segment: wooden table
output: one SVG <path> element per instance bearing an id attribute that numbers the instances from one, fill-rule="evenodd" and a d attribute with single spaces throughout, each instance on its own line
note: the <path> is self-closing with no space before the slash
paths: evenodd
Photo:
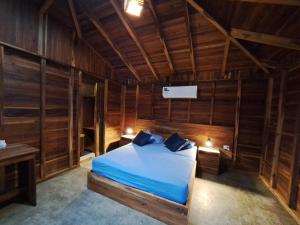
<path id="1" fill-rule="evenodd" d="M 197 165 L 197 173 L 207 173 L 215 175 L 218 175 L 219 173 L 220 159 L 220 152 L 219 150 L 215 148 L 200 147 L 198 148 Z"/>
<path id="2" fill-rule="evenodd" d="M 17 197 L 21 197 L 30 204 L 34 206 L 36 205 L 36 182 L 35 159 L 36 154 L 40 150 L 27 145 L 21 144 L 13 144 L 7 146 L 4 150 L 0 150 L 0 205 L 5 203 Z M 12 190 L 6 190 L 5 183 L 5 167 L 13 164 L 17 164 L 18 172 L 18 187 Z"/>

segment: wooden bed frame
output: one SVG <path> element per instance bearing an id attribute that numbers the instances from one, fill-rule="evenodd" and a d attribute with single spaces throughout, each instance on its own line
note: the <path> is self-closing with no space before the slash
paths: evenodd
<path id="1" fill-rule="evenodd" d="M 185 205 L 174 202 L 155 195 L 150 193 L 139 190 L 117 182 L 95 174 L 92 172 L 88 172 L 88 178 L 87 185 L 89 189 L 101 194 L 129 207 L 139 211 L 167 224 L 174 225 L 188 225 L 188 218 L 189 210 L 191 202 L 194 179 L 195 179 L 196 163 L 195 163 L 191 179 L 189 185 L 189 194 L 187 203 Z"/>

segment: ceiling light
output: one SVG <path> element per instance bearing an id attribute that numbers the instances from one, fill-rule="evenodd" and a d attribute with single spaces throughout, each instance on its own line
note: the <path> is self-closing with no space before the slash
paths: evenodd
<path id="1" fill-rule="evenodd" d="M 143 8 L 144 0 L 125 0 L 124 3 L 124 8 L 125 12 L 127 12 L 129 14 L 136 16 L 140 16 L 141 12 Z"/>

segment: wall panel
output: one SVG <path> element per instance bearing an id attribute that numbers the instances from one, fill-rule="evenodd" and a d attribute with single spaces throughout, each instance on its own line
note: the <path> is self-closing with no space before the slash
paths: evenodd
<path id="1" fill-rule="evenodd" d="M 150 129 L 154 126 L 155 130 L 166 135 L 176 131 L 184 135 L 190 132 L 185 129 L 188 127 L 194 129 L 196 139 L 203 145 L 209 136 L 213 141 L 216 147 L 221 147 L 227 143 L 232 151 L 233 147 L 233 140 L 226 139 L 226 135 L 221 132 L 217 128 L 225 129 L 230 129 L 229 133 L 235 130 L 237 104 L 238 102 L 238 80 L 218 80 L 216 81 L 206 81 L 198 82 L 198 95 L 197 99 L 164 99 L 162 96 L 162 84 L 154 84 L 152 98 L 150 89 L 140 86 L 139 91 L 139 96 L 137 104 L 138 110 L 138 119 L 135 120 L 136 90 L 135 86 L 128 86 L 126 94 L 125 119 L 126 127 L 135 127 L 135 133 L 142 129 Z M 241 130 L 238 134 L 238 138 L 237 159 L 236 164 L 239 169 L 245 170 L 253 172 L 258 172 L 260 167 L 260 160 L 262 156 L 262 151 L 264 128 L 266 109 L 267 85 L 267 79 L 260 79 L 258 80 L 242 80 L 242 92 L 241 96 L 242 102 L 240 114 L 240 123 L 239 127 Z M 152 99 L 153 109 L 153 119 L 150 118 L 150 103 L 145 102 Z M 214 134 L 211 132 L 203 132 L 209 129 L 217 129 Z M 226 157 L 230 159 L 233 152 Z M 196 131 L 197 124 L 199 131 Z"/>
<path id="2" fill-rule="evenodd" d="M 70 72 L 67 68 L 52 64 L 47 64 L 46 68 L 45 105 L 45 129 L 44 133 L 45 137 L 45 149 L 44 147 L 45 155 L 45 176 L 48 176 L 57 171 L 57 169 L 60 170 L 68 168 L 69 164 L 68 158 L 69 156 L 69 109 L 69 86 Z"/>
<path id="3" fill-rule="evenodd" d="M 40 70 L 39 59 L 31 57 L 12 50 L 4 50 L 3 75 L 3 91 L 3 104 L 3 121 L 1 138 L 5 139 L 9 143 L 22 143 L 30 145 L 37 148 L 40 148 L 40 75 Z M 9 179 L 7 188 L 11 188 L 16 185 L 15 182 L 15 174 L 14 166 L 7 168 L 7 179 Z M 36 167 L 38 171 L 40 168 L 40 155 L 38 152 L 37 156 Z M 36 178 L 40 178 L 40 174 L 38 173 Z"/>
<path id="4" fill-rule="evenodd" d="M 114 143 L 119 141 L 121 133 L 120 124 L 121 126 L 121 91 L 122 86 L 119 84 L 111 82 L 108 82 L 107 106 L 107 111 L 105 116 L 106 120 L 105 127 L 105 149 L 109 148 L 109 145 L 113 145 Z"/>
<path id="5" fill-rule="evenodd" d="M 266 108 L 267 86 L 267 80 L 243 80 L 242 83 L 241 104 L 240 111 L 240 120 L 239 125 L 237 162 L 238 167 L 249 171 L 258 172 L 259 168 L 260 161 L 262 156 L 262 149 L 264 128 L 264 124 Z"/>

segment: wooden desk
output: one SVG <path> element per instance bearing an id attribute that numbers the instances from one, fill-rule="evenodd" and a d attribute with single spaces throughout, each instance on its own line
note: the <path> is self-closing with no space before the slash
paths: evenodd
<path id="1" fill-rule="evenodd" d="M 21 144 L 11 144 L 13 145 L 8 145 L 6 149 L 0 151 L 0 205 L 4 203 L 17 197 L 22 197 L 29 203 L 34 206 L 36 205 L 36 181 L 35 160 L 35 156 L 39 149 L 34 148 L 27 145 Z M 5 185 L 5 167 L 13 164 L 17 164 L 18 170 L 18 188 L 11 190 L 6 190 Z"/>
<path id="2" fill-rule="evenodd" d="M 198 149 L 197 164 L 197 173 L 207 173 L 215 175 L 218 175 L 219 173 L 220 159 L 220 152 L 218 149 L 212 148 L 203 147 L 199 147 Z"/>

